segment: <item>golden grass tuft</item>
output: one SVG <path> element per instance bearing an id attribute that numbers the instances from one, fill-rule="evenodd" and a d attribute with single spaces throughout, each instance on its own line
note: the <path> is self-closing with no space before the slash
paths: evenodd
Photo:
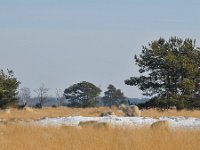
<path id="1" fill-rule="evenodd" d="M 104 122 L 92 121 L 83 121 L 79 123 L 79 126 L 85 128 L 86 127 L 88 127 L 99 128 L 97 129 L 102 128 L 112 128 L 112 125 L 108 123 Z"/>
<path id="2" fill-rule="evenodd" d="M 185 130 L 179 129 L 175 131 L 156 130 L 152 130 L 146 127 L 142 128 L 102 128 L 84 127 L 80 129 L 76 127 L 69 127 L 65 126 L 59 127 L 48 127 L 21 125 L 0 125 L 0 140 L 1 150 L 170 150 L 200 150 L 200 130 Z"/>
<path id="3" fill-rule="evenodd" d="M 33 109 L 29 107 L 26 107 L 22 110 L 26 111 L 33 112 L 35 111 Z"/>
<path id="4" fill-rule="evenodd" d="M 158 121 L 152 124 L 151 127 L 152 129 L 156 130 L 160 129 L 165 130 L 170 130 L 170 125 L 169 121 L 163 120 L 162 121 Z"/>

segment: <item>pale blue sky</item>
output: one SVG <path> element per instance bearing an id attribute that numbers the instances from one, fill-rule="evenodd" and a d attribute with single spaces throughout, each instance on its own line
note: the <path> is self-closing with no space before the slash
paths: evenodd
<path id="1" fill-rule="evenodd" d="M 52 90 L 48 93 L 54 97 L 56 88 L 63 90 L 73 84 L 82 81 L 90 81 L 105 90 L 108 84 L 113 84 L 124 92 L 126 96 L 133 97 L 142 97 L 141 92 L 136 88 L 124 85 L 124 80 L 134 75 L 138 75 L 138 68 L 135 66 L 133 56 L 140 53 L 142 45 L 147 45 L 148 42 L 163 37 L 167 39 L 171 36 L 178 36 L 182 38 L 190 37 L 197 40 L 197 45 L 200 46 L 200 21 L 199 17 L 200 11 L 200 0 L 169 0 L 165 1 L 157 0 L 95 0 L 33 0 L 0 0 L 0 68 L 9 68 L 14 70 L 15 74 L 22 83 L 22 86 L 27 86 L 33 90 L 43 83 Z"/>

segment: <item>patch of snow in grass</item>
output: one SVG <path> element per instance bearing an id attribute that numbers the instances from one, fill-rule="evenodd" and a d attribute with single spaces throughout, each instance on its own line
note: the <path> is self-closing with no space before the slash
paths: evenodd
<path id="1" fill-rule="evenodd" d="M 47 118 L 37 121 L 34 122 L 35 124 L 44 125 L 44 126 L 49 125 L 58 126 L 62 125 L 73 126 L 78 126 L 79 122 L 86 121 L 94 121 L 110 123 L 114 125 L 122 125 L 139 126 L 150 125 L 155 122 L 158 121 L 165 120 L 169 121 L 172 127 L 174 128 L 178 127 L 191 128 L 200 128 L 200 120 L 199 118 L 185 117 L 161 117 L 158 119 L 147 117 L 118 117 L 114 116 L 102 117 L 88 117 L 76 116 L 72 116 L 74 117 L 69 117 L 51 118 Z"/>

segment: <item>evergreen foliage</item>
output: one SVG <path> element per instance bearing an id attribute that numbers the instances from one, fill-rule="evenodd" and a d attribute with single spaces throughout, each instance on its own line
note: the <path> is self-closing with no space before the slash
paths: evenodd
<path id="1" fill-rule="evenodd" d="M 122 93 L 120 89 L 116 89 L 116 88 L 115 86 L 110 84 L 107 88 L 108 89 L 105 93 L 104 91 L 104 98 L 103 96 L 104 104 L 104 105 L 112 107 L 110 106 L 114 105 L 117 106 L 123 103 L 125 103 L 125 97 L 123 91 Z"/>
<path id="2" fill-rule="evenodd" d="M 69 106 L 74 107 L 91 107 L 96 105 L 96 97 L 101 93 L 101 89 L 93 84 L 89 82 L 84 81 L 79 83 L 78 83 L 71 86 L 69 88 L 65 89 L 64 94 L 65 98 L 69 101 Z"/>
<path id="3" fill-rule="evenodd" d="M 0 70 L 0 108 L 5 108 L 9 106 L 17 105 L 17 93 L 18 95 L 17 90 L 18 88 L 20 83 L 14 76 L 14 72 L 11 70 L 7 69 L 7 73 L 6 73 L 2 70 Z"/>
<path id="4" fill-rule="evenodd" d="M 132 77 L 126 81 L 125 79 L 125 84 L 132 86 L 138 86 L 140 90 L 142 90 L 144 95 L 151 96 L 153 97 L 151 101 L 147 104 L 160 107 L 166 107 L 168 108 L 175 105 L 179 107 L 186 107 L 190 105 L 190 101 L 195 95 L 199 95 L 200 89 L 200 50 L 196 47 L 195 40 L 189 39 L 182 40 L 182 39 L 176 37 L 172 37 L 167 41 L 161 38 L 148 44 L 148 46 L 143 46 L 141 55 L 135 55 L 135 59 L 136 63 L 139 67 L 139 71 L 142 75 L 138 77 Z"/>

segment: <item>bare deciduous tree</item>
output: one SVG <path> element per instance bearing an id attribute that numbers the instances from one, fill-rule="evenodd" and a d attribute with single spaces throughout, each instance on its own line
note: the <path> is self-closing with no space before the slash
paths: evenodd
<path id="1" fill-rule="evenodd" d="M 29 88 L 25 87 L 21 88 L 19 92 L 19 96 L 21 103 L 19 105 L 20 108 L 22 108 L 26 106 L 28 102 L 29 100 L 30 102 L 31 96 L 31 92 Z"/>
<path id="2" fill-rule="evenodd" d="M 59 106 L 63 105 L 64 99 L 65 99 L 64 96 L 63 91 L 62 93 L 61 89 L 57 89 L 56 87 L 56 98 L 59 104 Z"/>
<path id="3" fill-rule="evenodd" d="M 33 91 L 38 95 L 39 103 L 39 104 L 41 108 L 44 102 L 47 98 L 48 97 L 47 93 L 49 90 L 50 89 L 46 88 L 44 84 L 40 84 L 42 85 L 37 89 Z"/>

